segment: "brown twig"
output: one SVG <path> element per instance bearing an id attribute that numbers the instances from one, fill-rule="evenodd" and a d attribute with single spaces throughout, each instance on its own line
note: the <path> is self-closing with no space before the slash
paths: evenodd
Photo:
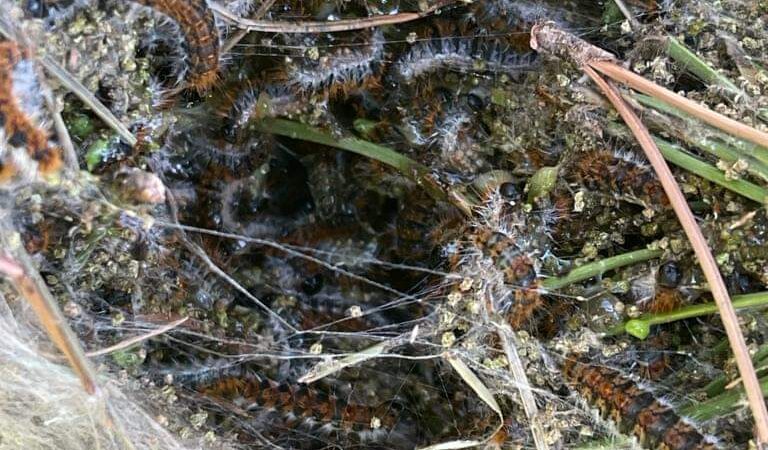
<path id="1" fill-rule="evenodd" d="M 417 12 L 408 12 L 389 15 L 382 15 L 371 17 L 333 21 L 307 21 L 297 22 L 275 21 L 255 20 L 242 18 L 231 12 L 224 6 L 215 2 L 209 2 L 209 6 L 220 18 L 233 24 L 240 28 L 252 31 L 275 33 L 319 33 L 348 31 L 366 29 L 386 25 L 399 24 L 419 19 L 432 14 L 444 7 L 451 5 L 452 1 L 442 0 L 423 11 Z"/>
<path id="2" fill-rule="evenodd" d="M 626 84 L 632 88 L 663 101 L 687 113 L 692 115 L 709 124 L 726 132 L 764 147 L 768 148 L 768 133 L 763 132 L 713 111 L 704 106 L 690 100 L 664 88 L 610 61 L 592 61 L 588 65 L 619 82 Z"/>
<path id="3" fill-rule="evenodd" d="M 760 448 L 768 444 L 768 414 L 757 377 L 729 295 L 709 247 L 681 191 L 663 157 L 647 129 L 614 86 L 600 76 L 595 68 L 652 96 L 656 95 L 682 109 L 701 118 L 709 117 L 714 125 L 727 131 L 739 131 L 739 136 L 762 145 L 759 138 L 762 133 L 738 122 L 736 126 L 723 127 L 724 123 L 717 114 L 652 83 L 604 58 L 592 59 L 582 54 L 575 57 L 584 72 L 591 77 L 618 111 L 633 133 L 644 151 L 659 179 L 699 261 L 716 303 L 744 385 L 756 425 L 756 437 Z M 546 35 L 546 29 L 537 25 L 532 30 L 532 45 L 535 49 L 542 43 L 553 43 Z M 584 44 L 571 50 L 578 51 L 583 49 Z M 562 54 L 564 50 L 560 48 L 558 52 Z M 548 51 L 547 47 L 538 47 Z M 551 24 L 546 26 L 551 29 Z"/>
<path id="4" fill-rule="evenodd" d="M 63 354 L 72 368 L 80 379 L 85 391 L 92 395 L 96 393 L 97 387 L 95 375 L 77 339 L 67 326 L 50 293 L 40 279 L 38 274 L 31 272 L 25 263 L 10 255 L 4 253 L 0 258 L 0 272 L 8 278 L 19 293 L 30 305 L 52 341 Z"/>

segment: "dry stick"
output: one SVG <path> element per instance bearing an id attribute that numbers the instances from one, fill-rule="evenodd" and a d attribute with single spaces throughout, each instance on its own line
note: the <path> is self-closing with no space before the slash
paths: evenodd
<path id="1" fill-rule="evenodd" d="M 628 85 L 632 88 L 670 104 L 690 114 L 715 127 L 768 149 L 768 134 L 742 123 L 715 112 L 701 105 L 664 88 L 618 65 L 614 61 L 600 60 L 588 61 L 590 66 L 615 80 Z"/>
<path id="2" fill-rule="evenodd" d="M 631 129 L 652 165 L 691 244 L 704 273 L 713 296 L 720 312 L 722 321 L 735 356 L 736 362 L 743 379 L 749 401 L 756 422 L 757 438 L 760 445 L 768 444 L 768 410 L 765 405 L 759 383 L 753 367 L 745 341 L 740 329 L 735 311 L 724 283 L 708 245 L 683 195 L 661 153 L 646 128 L 637 116 L 624 101 L 617 89 L 603 78 L 589 66 L 584 66 L 583 69 L 603 91 Z"/>
<path id="3" fill-rule="evenodd" d="M 222 45 L 221 52 L 222 55 L 229 53 L 235 45 L 237 45 L 250 31 L 247 29 L 240 29 L 229 39 Z M 253 20 L 259 19 L 264 16 L 274 3 L 277 0 L 264 0 L 252 17 Z"/>
<path id="4" fill-rule="evenodd" d="M 652 165 L 691 244 L 702 268 L 716 303 L 742 378 L 756 425 L 757 444 L 762 448 L 768 443 L 768 413 L 753 365 L 732 304 L 715 261 L 688 205 L 661 153 L 646 128 L 634 112 L 625 102 L 616 88 L 603 79 L 593 68 L 602 68 L 611 73 L 619 75 L 619 80 L 633 80 L 635 86 L 645 86 L 650 96 L 659 93 L 666 98 L 671 98 L 677 108 L 688 107 L 688 112 L 702 118 L 701 107 L 687 100 L 680 102 L 676 95 L 616 65 L 613 55 L 559 29 L 552 23 L 534 25 L 531 34 L 531 47 L 574 59 L 603 91 L 632 131 Z M 755 138 L 755 133 L 762 134 L 737 122 L 739 129 L 745 128 L 754 132 L 744 133 L 739 136 Z M 721 122 L 717 120 L 712 125 L 725 130 Z"/>
<path id="5" fill-rule="evenodd" d="M 523 408 L 529 421 L 531 431 L 534 441 L 537 450 L 545 450 L 550 448 L 546 441 L 545 432 L 542 426 L 538 408 L 527 376 L 523 365 L 517 350 L 517 340 L 511 327 L 506 323 L 494 324 L 497 328 L 497 333 L 501 340 L 506 355 L 509 368 L 515 381 L 518 385 L 518 389 Z"/>
<path id="6" fill-rule="evenodd" d="M 187 321 L 190 317 L 184 317 L 182 318 L 162 326 L 142 335 L 129 338 L 111 346 L 98 350 L 85 353 L 89 357 L 95 357 L 100 356 L 128 348 L 136 344 L 148 339 L 165 333 L 173 329 Z"/>
<path id="7" fill-rule="evenodd" d="M 100 118 L 109 126 L 118 133 L 123 140 L 129 145 L 134 146 L 138 140 L 119 119 L 85 87 L 59 64 L 48 55 L 43 55 L 37 59 L 48 73 L 57 79 L 63 86 L 74 94 Z"/>
<path id="8" fill-rule="evenodd" d="M 625 17 L 630 25 L 631 29 L 635 31 L 639 30 L 641 26 L 638 20 L 634 16 L 623 0 L 614 0 L 614 2 L 619 9 Z"/>
<path id="9" fill-rule="evenodd" d="M 5 249 L 13 248 L 16 253 L 15 257 L 7 254 L 0 254 L 0 273 L 8 277 L 24 299 L 29 303 L 51 340 L 64 355 L 67 361 L 80 380 L 85 391 L 90 395 L 96 394 L 98 387 L 95 372 L 91 366 L 77 338 L 68 326 L 53 297 L 39 274 L 32 264 L 31 259 L 19 241 L 8 235 L 8 223 L 0 223 L 0 227 L 4 227 L 0 242 Z M 101 402 L 100 406 L 105 414 L 102 425 L 112 430 L 126 449 L 134 450 L 135 446 L 128 438 L 121 422 L 114 420 L 115 414 L 105 396 L 97 398 Z"/>
<path id="10" fill-rule="evenodd" d="M 68 362 L 79 378 L 86 392 L 91 395 L 96 394 L 97 386 L 95 375 L 77 339 L 67 325 L 54 300 L 37 273 L 30 269 L 30 261 L 21 260 L 6 254 L 0 256 L 0 273 L 8 277 L 21 296 L 29 303 L 51 340 L 64 355 Z"/>
<path id="11" fill-rule="evenodd" d="M 440 9 L 453 3 L 449 1 L 443 0 L 420 12 L 409 12 L 390 15 L 385 15 L 356 19 L 349 19 L 334 21 L 316 21 L 288 22 L 255 20 L 242 18 L 228 10 L 225 6 L 213 1 L 209 2 L 209 6 L 221 18 L 243 29 L 251 31 L 278 33 L 317 33 L 351 31 L 407 22 L 419 19 L 435 13 Z"/>
<path id="12" fill-rule="evenodd" d="M 53 117 L 54 126 L 61 146 L 63 151 L 65 166 L 70 170 L 75 171 L 79 169 L 79 165 L 76 152 L 72 141 L 61 114 L 61 100 L 52 94 L 46 96 L 46 101 Z"/>
<path id="13" fill-rule="evenodd" d="M 19 41 L 32 50 L 38 61 L 46 71 L 60 82 L 63 86 L 74 94 L 100 118 L 120 135 L 126 143 L 132 146 L 136 144 L 136 139 L 127 128 L 116 118 L 112 112 L 75 78 L 50 56 L 39 53 L 32 43 L 16 28 L 11 16 L 0 15 L 0 34 L 4 35 L 6 38 Z"/>

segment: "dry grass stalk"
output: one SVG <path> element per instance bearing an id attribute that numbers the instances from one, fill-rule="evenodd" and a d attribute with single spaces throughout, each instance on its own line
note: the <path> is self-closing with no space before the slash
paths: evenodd
<path id="1" fill-rule="evenodd" d="M 147 333 L 124 340 L 116 344 L 99 350 L 89 352 L 85 355 L 89 357 L 95 357 L 105 355 L 117 351 L 125 349 L 151 338 L 165 333 L 177 327 L 187 321 L 190 317 L 184 317 L 159 327 Z"/>
<path id="2" fill-rule="evenodd" d="M 499 337 L 506 356 L 510 371 L 516 383 L 518 383 L 518 389 L 523 407 L 530 424 L 530 429 L 537 450 L 547 450 L 551 447 L 547 444 L 545 431 L 542 426 L 537 405 L 527 376 L 523 365 L 517 350 L 517 340 L 511 327 L 506 323 L 496 324 Z"/>
<path id="3" fill-rule="evenodd" d="M 768 135 L 745 125 L 726 118 L 675 94 L 619 66 L 603 55 L 599 49 L 590 49 L 591 45 L 583 41 L 576 46 L 564 49 L 559 46 L 566 42 L 579 39 L 575 37 L 565 40 L 561 37 L 566 33 L 558 29 L 552 23 L 533 27 L 531 44 L 536 49 L 561 55 L 570 52 L 576 53 L 573 57 L 600 88 L 617 110 L 632 131 L 644 151 L 659 179 L 700 263 L 721 316 L 746 392 L 756 425 L 756 441 L 761 448 L 768 444 L 768 413 L 754 368 L 729 295 L 710 249 L 682 193 L 662 155 L 645 126 L 631 108 L 623 99 L 617 89 L 596 72 L 596 69 L 647 94 L 670 102 L 677 107 L 715 126 L 761 145 L 768 145 Z M 589 55 L 601 55 L 594 59 Z M 556 45 L 553 50 L 547 45 Z"/>
<path id="4" fill-rule="evenodd" d="M 51 340 L 64 355 L 72 368 L 79 377 L 84 388 L 91 396 L 97 392 L 97 385 L 94 373 L 77 339 L 68 327 L 64 318 L 56 306 L 55 302 L 36 274 L 30 275 L 23 263 L 8 255 L 0 255 L 0 273 L 8 277 L 19 294 L 29 303 Z"/>
<path id="5" fill-rule="evenodd" d="M 17 9 L 0 15 L 0 34 L 8 39 L 17 41 L 22 45 L 31 49 L 33 54 L 37 56 L 36 60 L 50 76 L 54 78 L 65 88 L 74 94 L 100 118 L 117 133 L 128 144 L 132 146 L 136 144 L 137 140 L 124 124 L 100 101 L 83 85 L 50 56 L 38 51 L 36 47 L 23 33 L 18 27 L 14 15 L 20 14 Z M 68 141 L 68 137 L 64 137 L 63 142 L 66 151 L 65 155 L 68 165 L 74 164 L 76 169 L 76 157 L 73 153 L 73 149 Z M 53 108 L 54 117 L 59 113 Z M 0 9 L 9 7 L 6 5 L 0 5 Z M 57 130 L 61 126 L 56 122 Z"/>
<path id="6" fill-rule="evenodd" d="M 607 76 L 632 88 L 663 101 L 717 128 L 736 136 L 754 143 L 768 149 L 768 134 L 742 123 L 722 115 L 656 84 L 610 61 L 590 61 L 589 65 Z"/>
<path id="7" fill-rule="evenodd" d="M 448 6 L 452 3 L 444 0 L 420 12 L 410 12 L 376 16 L 359 19 L 349 19 L 334 21 L 318 21 L 284 22 L 246 19 L 238 16 L 230 11 L 224 6 L 215 2 L 208 3 L 212 10 L 221 18 L 245 30 L 272 33 L 319 33 L 352 31 L 408 22 L 422 18 L 432 14 L 444 7 Z"/>

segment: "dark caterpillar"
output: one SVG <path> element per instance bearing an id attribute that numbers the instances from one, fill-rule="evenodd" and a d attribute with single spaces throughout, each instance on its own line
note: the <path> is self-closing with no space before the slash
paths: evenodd
<path id="1" fill-rule="evenodd" d="M 535 53 L 521 54 L 498 42 L 487 42 L 483 39 L 457 37 L 455 38 L 442 38 L 432 41 L 418 43 L 400 59 L 394 68 L 395 75 L 403 80 L 410 81 L 429 74 L 438 70 L 448 70 L 464 72 L 512 73 L 532 69 L 536 60 Z"/>
<path id="2" fill-rule="evenodd" d="M 360 88 L 374 88 L 378 86 L 381 66 L 384 56 L 384 47 L 385 41 L 383 33 L 377 29 L 366 35 L 359 36 L 358 41 L 354 41 L 347 44 L 339 44 L 329 45 L 327 50 L 315 59 L 304 56 L 298 58 L 287 65 L 285 74 L 281 74 L 277 78 L 285 78 L 284 82 L 300 95 L 304 95 L 323 91 L 334 97 L 346 97 L 353 91 Z"/>
<path id="3" fill-rule="evenodd" d="M 217 81 L 220 68 L 219 63 L 220 44 L 218 31 L 216 28 L 214 15 L 207 5 L 206 0 L 134 0 L 135 2 L 146 6 L 169 17 L 172 21 L 176 23 L 184 36 L 186 49 L 188 54 L 188 66 L 187 83 L 199 92 L 207 91 Z"/>
<path id="4" fill-rule="evenodd" d="M 611 192 L 616 192 L 622 195 L 631 195 L 643 200 L 648 205 L 668 206 L 668 200 L 660 183 L 648 164 L 639 156 L 630 151 L 612 151 L 605 149 L 586 152 L 575 159 L 573 173 L 585 186 L 591 189 L 601 189 Z"/>
<path id="5" fill-rule="evenodd" d="M 327 431 L 335 430 L 356 434 L 359 439 L 366 441 L 383 437 L 394 428 L 397 422 L 397 411 L 385 404 L 379 407 L 357 404 L 303 385 L 290 384 L 286 382 L 280 383 L 248 377 L 227 377 L 197 389 L 205 396 L 234 405 L 241 411 L 274 411 L 283 417 L 289 426 L 319 427 Z"/>
<path id="6" fill-rule="evenodd" d="M 660 450 L 715 450 L 719 448 L 713 440 L 696 429 L 694 425 L 678 415 L 670 405 L 659 399 L 651 392 L 619 372 L 605 367 L 591 365 L 576 359 L 567 359 L 564 364 L 563 374 L 567 381 L 592 405 L 596 406 L 601 412 L 603 416 L 611 419 L 618 425 L 621 432 L 634 435 L 645 448 Z"/>

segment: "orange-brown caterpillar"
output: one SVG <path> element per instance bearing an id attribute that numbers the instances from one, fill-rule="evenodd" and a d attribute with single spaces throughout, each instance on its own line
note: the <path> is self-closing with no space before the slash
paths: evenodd
<path id="1" fill-rule="evenodd" d="M 234 403 L 244 410 L 258 409 L 265 410 L 275 410 L 291 421 L 309 421 L 321 426 L 340 429 L 349 432 L 362 433 L 391 430 L 397 421 L 395 412 L 385 407 L 380 408 L 351 403 L 306 386 L 240 377 L 229 377 L 217 381 L 200 389 L 203 394 L 212 398 Z"/>
<path id="2" fill-rule="evenodd" d="M 134 0 L 135 2 L 149 7 L 169 17 L 178 25 L 184 36 L 188 54 L 188 68 L 187 83 L 199 92 L 205 92 L 218 80 L 220 44 L 218 31 L 216 27 L 214 15 L 207 5 L 206 0 Z"/>
<path id="3" fill-rule="evenodd" d="M 630 433 L 637 437 L 641 445 L 647 448 L 662 450 L 714 450 L 719 447 L 711 438 L 704 435 L 689 422 L 678 415 L 670 405 L 659 399 L 650 391 L 642 387 L 618 371 L 604 367 L 596 366 L 574 359 L 567 359 L 564 365 L 563 373 L 565 377 L 585 398 L 589 403 L 597 407 L 605 417 L 612 419 L 619 427 L 621 432 Z"/>
<path id="4" fill-rule="evenodd" d="M 24 170 L 27 161 L 31 160 L 37 164 L 37 170 L 43 174 L 51 174 L 59 169 L 62 161 L 60 148 L 49 141 L 48 131 L 40 124 L 43 100 L 33 61 L 27 51 L 23 49 L 13 42 L 8 41 L 0 43 L 0 124 L 4 133 L 4 142 L 8 146 L 4 151 L 0 150 L 0 181 L 5 181 L 19 176 Z M 26 154 L 15 152 L 14 149 L 24 149 Z"/>
<path id="5" fill-rule="evenodd" d="M 617 151 L 612 151 L 605 149 L 598 149 L 584 154 L 576 160 L 574 170 L 577 177 L 589 188 L 600 188 L 623 195 L 630 195 L 643 199 L 648 205 L 668 205 L 668 200 L 659 181 L 648 165 L 638 156 L 631 152 Z"/>

